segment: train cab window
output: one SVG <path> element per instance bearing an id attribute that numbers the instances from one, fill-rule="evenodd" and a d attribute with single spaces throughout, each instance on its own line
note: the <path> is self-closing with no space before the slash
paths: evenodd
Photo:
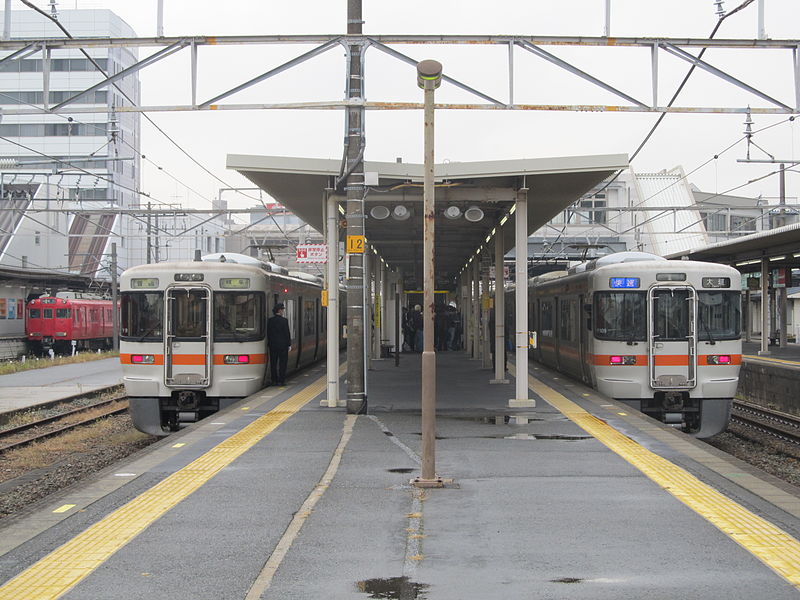
<path id="1" fill-rule="evenodd" d="M 31 308 L 33 309 L 29 309 L 28 314 L 29 318 L 34 319 L 42 318 L 41 317 L 41 310 L 37 308 Z"/>
<path id="2" fill-rule="evenodd" d="M 43 318 L 48 319 L 52 319 L 53 317 L 53 309 L 47 308 L 49 309 L 43 309 Z"/>
<path id="3" fill-rule="evenodd" d="M 216 292 L 214 296 L 214 338 L 218 341 L 254 341 L 263 339 L 265 334 L 265 320 L 264 316 L 265 304 L 265 297 L 263 293 L 243 292 Z"/>
<path id="4" fill-rule="evenodd" d="M 169 326 L 171 334 L 178 338 L 199 338 L 206 335 L 206 308 L 208 293 L 204 290 L 176 291 L 176 294 L 169 299 L 173 302 L 172 309 L 172 317 Z"/>
<path id="5" fill-rule="evenodd" d="M 714 292 L 698 292 L 698 339 L 702 341 L 732 340 L 740 338 L 741 322 L 741 294 L 737 291 L 716 291 Z"/>
<path id="6" fill-rule="evenodd" d="M 689 292 L 685 290 L 659 290 L 655 292 L 654 317 L 654 333 L 661 341 L 685 341 L 689 334 Z"/>
<path id="7" fill-rule="evenodd" d="M 120 336 L 130 341 L 160 341 L 163 337 L 163 292 L 131 292 L 121 294 L 120 331 Z"/>
<path id="8" fill-rule="evenodd" d="M 56 310 L 56 318 L 67 318 L 67 319 L 71 317 L 71 310 L 67 308 L 60 308 Z"/>
<path id="9" fill-rule="evenodd" d="M 646 341 L 647 330 L 646 314 L 646 292 L 596 292 L 594 296 L 593 318 L 594 334 L 597 339 L 620 341 Z"/>

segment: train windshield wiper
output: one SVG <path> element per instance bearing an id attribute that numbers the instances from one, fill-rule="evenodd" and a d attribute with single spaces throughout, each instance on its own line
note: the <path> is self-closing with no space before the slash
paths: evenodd
<path id="1" fill-rule="evenodd" d="M 699 320 L 703 327 L 708 337 L 709 343 L 714 346 L 716 342 L 707 323 L 705 321 L 702 316 L 699 319 Z"/>

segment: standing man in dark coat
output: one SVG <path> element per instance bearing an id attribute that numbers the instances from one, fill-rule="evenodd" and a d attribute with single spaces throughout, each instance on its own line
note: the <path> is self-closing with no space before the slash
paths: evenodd
<path id="1" fill-rule="evenodd" d="M 283 315 L 285 308 L 284 303 L 277 303 L 273 309 L 274 316 L 268 319 L 267 326 L 267 339 L 270 356 L 271 378 L 272 383 L 278 385 L 285 385 L 285 381 L 288 359 L 288 353 L 291 348 L 291 342 L 290 331 L 288 321 Z"/>

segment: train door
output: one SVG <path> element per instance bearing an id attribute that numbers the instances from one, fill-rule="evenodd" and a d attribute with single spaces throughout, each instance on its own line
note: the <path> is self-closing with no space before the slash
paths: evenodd
<path id="1" fill-rule="evenodd" d="M 648 304 L 650 317 L 648 321 L 648 344 L 651 386 L 655 389 L 684 390 L 693 389 L 696 385 L 697 338 L 696 333 L 696 310 L 697 300 L 695 290 L 688 286 L 653 286 L 648 292 Z"/>
<path id="2" fill-rule="evenodd" d="M 210 383 L 211 364 L 212 358 L 210 342 L 211 318 L 210 302 L 211 298 L 211 290 L 205 287 L 171 287 L 166 290 L 165 301 L 167 329 L 165 343 L 165 384 L 169 386 L 192 387 L 208 387 Z"/>

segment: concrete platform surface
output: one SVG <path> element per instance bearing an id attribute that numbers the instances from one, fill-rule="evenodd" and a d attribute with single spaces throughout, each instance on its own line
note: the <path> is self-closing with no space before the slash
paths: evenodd
<path id="1" fill-rule="evenodd" d="M 92 391 L 121 383 L 122 373 L 118 357 L 66 365 L 59 365 L 4 375 L 0 375 L 0 413 L 35 406 L 35 405 Z"/>
<path id="2" fill-rule="evenodd" d="M 295 376 L 287 388 L 267 388 L 231 408 L 166 439 L 127 461 L 0 526 L 0 598 L 135 599 L 361 599 L 365 598 L 440 599 L 533 598 L 552 599 L 797 598 L 800 575 L 800 500 L 797 490 L 684 435 L 628 410 L 575 382 L 531 364 L 529 381 L 537 406 L 525 410 L 507 408 L 515 384 L 489 385 L 492 373 L 458 351 L 438 354 L 436 472 L 453 481 L 440 489 L 420 489 L 409 484 L 420 468 L 420 355 L 403 355 L 399 369 L 390 361 L 376 361 L 369 382 L 369 415 L 355 416 L 319 405 L 326 383 L 322 366 Z"/>

